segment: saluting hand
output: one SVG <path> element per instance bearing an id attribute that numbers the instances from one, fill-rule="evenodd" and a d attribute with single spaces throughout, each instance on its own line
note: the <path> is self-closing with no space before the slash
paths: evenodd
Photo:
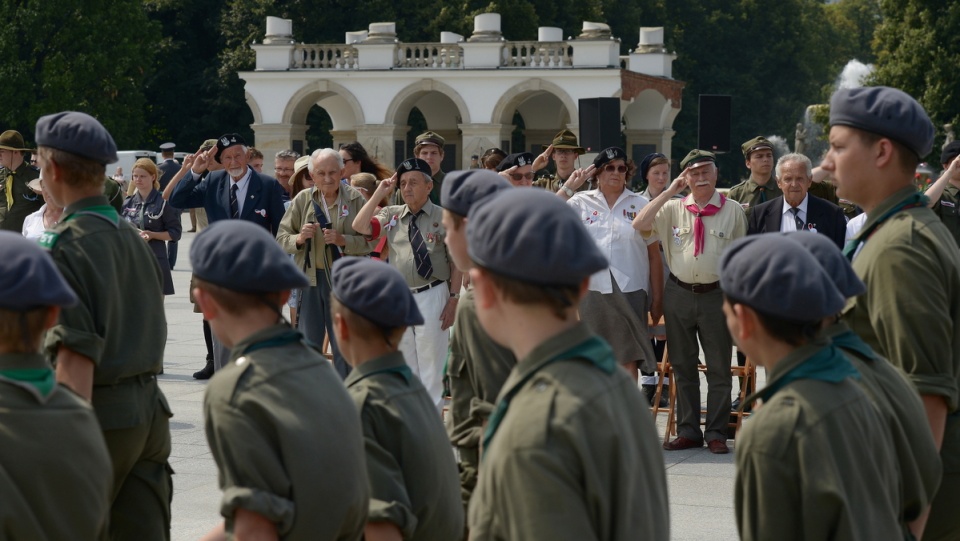
<path id="1" fill-rule="evenodd" d="M 549 163 L 554 149 L 553 145 L 551 143 L 544 152 L 539 155 L 534 161 L 531 168 L 535 171 L 545 168 Z"/>
<path id="2" fill-rule="evenodd" d="M 194 163 L 191 169 L 192 172 L 198 175 L 202 174 L 203 172 L 207 170 L 210 162 L 213 158 L 213 156 L 216 151 L 216 147 L 212 147 L 206 151 L 202 151 L 200 150 L 196 153 Z"/>
<path id="3" fill-rule="evenodd" d="M 514 166 L 506 170 L 498 172 L 498 175 L 505 179 L 509 181 L 511 181 L 511 177 L 510 175 L 515 172 L 518 168 L 518 166 Z"/>
<path id="4" fill-rule="evenodd" d="M 586 168 L 576 169 L 567 180 L 564 185 L 573 190 L 578 190 L 588 179 L 592 177 L 596 169 L 594 165 L 592 164 Z"/>
<path id="5" fill-rule="evenodd" d="M 187 154 L 184 158 L 181 166 L 181 170 L 187 170 L 191 169 L 194 164 L 196 160 L 196 154 Z"/>
<path id="6" fill-rule="evenodd" d="M 686 176 L 687 171 L 685 169 L 671 184 L 669 188 L 670 193 L 674 195 L 681 193 L 688 185 L 688 180 Z"/>
<path id="7" fill-rule="evenodd" d="M 385 179 L 379 182 L 376 189 L 371 197 L 374 200 L 379 201 L 389 193 L 395 187 L 397 180 L 397 175 L 395 172 L 389 179 Z"/>

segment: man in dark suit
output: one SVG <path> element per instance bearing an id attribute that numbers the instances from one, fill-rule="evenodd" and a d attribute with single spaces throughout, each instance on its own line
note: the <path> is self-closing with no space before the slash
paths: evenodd
<path id="1" fill-rule="evenodd" d="M 776 166 L 777 184 L 783 195 L 755 207 L 748 219 L 748 235 L 752 234 L 806 230 L 826 235 L 842 250 L 844 242 L 846 227 L 846 220 L 842 209 L 829 201 L 819 198 L 808 193 L 812 180 L 812 165 L 809 158 L 801 154 L 787 154 L 779 159 Z"/>
<path id="2" fill-rule="evenodd" d="M 161 155 L 162 159 L 158 165 L 160 173 L 158 180 L 160 186 L 159 190 L 162 192 L 180 169 L 180 165 L 174 157 L 175 143 L 169 142 L 160 145 Z M 176 241 L 167 241 L 167 248 L 168 260 L 172 271 L 175 265 L 178 251 L 178 246 Z"/>

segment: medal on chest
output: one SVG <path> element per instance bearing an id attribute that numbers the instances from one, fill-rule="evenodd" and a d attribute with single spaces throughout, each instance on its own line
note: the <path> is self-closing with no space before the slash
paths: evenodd
<path id="1" fill-rule="evenodd" d="M 674 243 L 677 246 L 681 246 L 680 228 L 674 226 L 672 229 L 673 233 L 673 237 Z"/>
<path id="2" fill-rule="evenodd" d="M 393 215 L 390 220 L 385 226 L 385 230 L 390 230 L 397 226 L 398 220 L 398 215 Z"/>

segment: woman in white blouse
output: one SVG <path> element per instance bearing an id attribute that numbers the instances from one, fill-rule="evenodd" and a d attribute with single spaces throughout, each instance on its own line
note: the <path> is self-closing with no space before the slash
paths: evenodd
<path id="1" fill-rule="evenodd" d="M 27 186 L 35 192 L 44 196 L 45 203 L 37 211 L 27 216 L 24 220 L 22 230 L 23 236 L 28 239 L 38 240 L 43 233 L 48 229 L 59 222 L 63 211 L 63 207 L 59 207 L 51 200 L 47 200 L 43 192 L 42 173 L 40 177 L 31 181 Z"/>

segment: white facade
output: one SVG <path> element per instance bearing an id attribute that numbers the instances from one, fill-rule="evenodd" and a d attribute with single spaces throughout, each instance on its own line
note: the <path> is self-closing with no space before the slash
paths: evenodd
<path id="1" fill-rule="evenodd" d="M 604 24 L 584 23 L 584 32 L 576 39 L 561 41 L 560 29 L 540 28 L 540 39 L 551 41 L 509 42 L 500 37 L 498 13 L 477 16 L 474 35 L 465 42 L 462 37 L 445 31 L 439 43 L 401 43 L 396 40 L 393 23 L 371 23 L 369 32 L 349 32 L 346 45 L 306 45 L 293 43 L 291 21 L 267 17 L 267 35 L 262 45 L 253 45 L 257 55 L 257 70 L 238 74 L 245 81 L 246 97 L 254 117 L 255 146 L 268 157 L 286 148 L 304 151 L 307 113 L 317 104 L 332 118 L 334 146 L 356 140 L 383 164 L 392 167 L 413 152 L 406 144 L 410 111 L 416 106 L 424 116 L 428 128 L 444 137 L 458 167 L 469 168 L 470 156 L 495 146 L 514 153 L 522 149 L 509 149 L 515 112 L 523 118 L 526 151 L 549 143 L 557 132 L 567 127 L 579 136 L 578 99 L 619 96 L 628 153 L 659 151 L 670 156 L 673 121 L 680 110 L 683 83 L 671 78 L 672 55 L 663 50 L 661 28 L 642 28 L 639 47 L 627 57 L 618 56 L 619 44 Z M 272 170 L 272 160 L 266 159 L 265 172 Z"/>

